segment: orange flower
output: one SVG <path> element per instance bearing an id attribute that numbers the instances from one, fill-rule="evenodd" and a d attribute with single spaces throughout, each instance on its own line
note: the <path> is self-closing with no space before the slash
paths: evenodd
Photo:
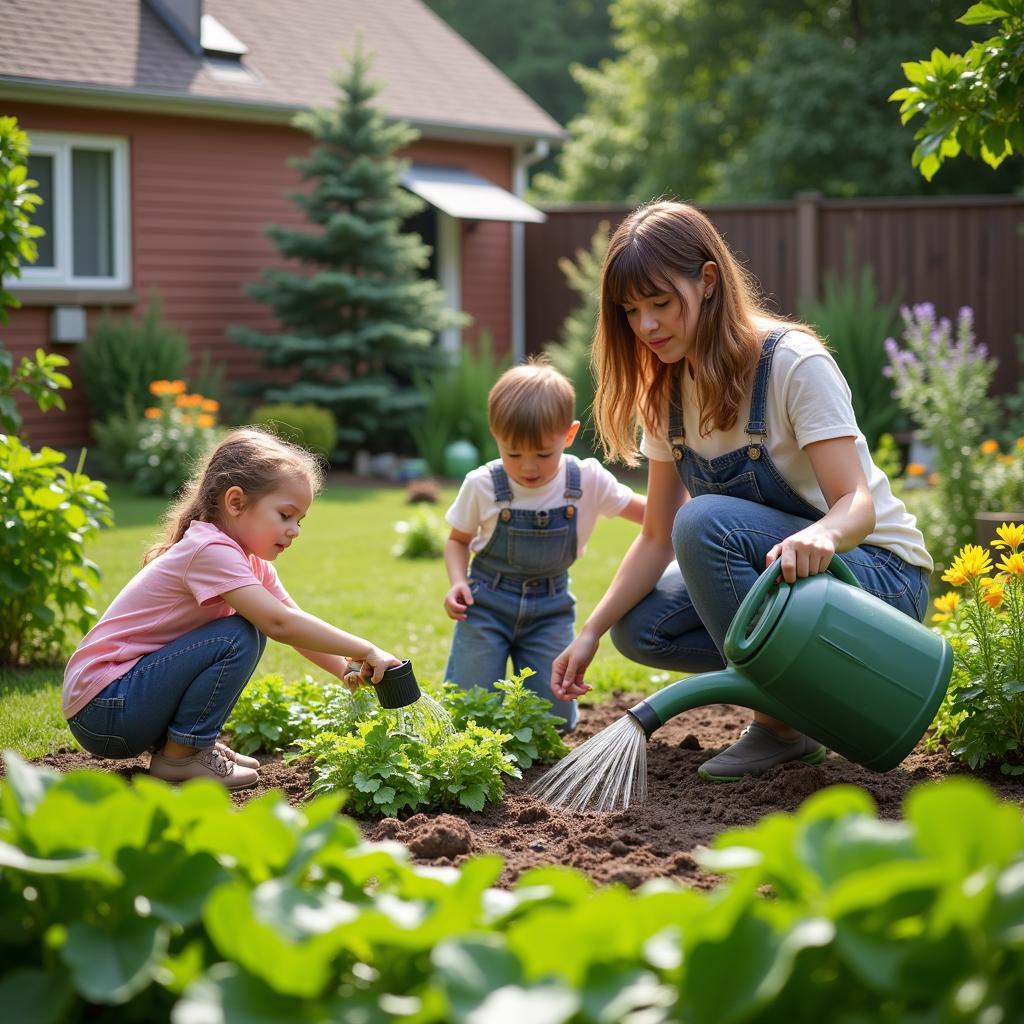
<path id="1" fill-rule="evenodd" d="M 172 386 L 170 381 L 162 379 L 150 382 L 149 389 L 150 393 L 157 397 L 172 393 L 170 389 Z"/>
<path id="2" fill-rule="evenodd" d="M 182 414 L 179 421 L 182 426 L 191 427 L 193 424 L 193 416 L 190 414 Z"/>
<path id="3" fill-rule="evenodd" d="M 157 407 L 149 407 L 145 410 L 144 414 L 147 419 L 157 419 L 161 418 L 163 414 L 163 410 Z"/>
<path id="4" fill-rule="evenodd" d="M 175 406 L 179 408 L 183 408 L 189 405 L 188 396 L 184 394 L 179 394 L 175 399 Z"/>
<path id="5" fill-rule="evenodd" d="M 204 399 L 201 406 L 203 412 L 210 413 L 216 413 L 221 408 L 218 401 L 211 399 Z"/>
<path id="6" fill-rule="evenodd" d="M 939 474 L 936 472 L 932 472 L 928 477 L 928 484 L 933 487 L 938 485 L 940 478 Z"/>
<path id="7" fill-rule="evenodd" d="M 993 439 L 986 439 L 980 446 L 981 452 L 985 454 L 994 454 L 999 452 L 999 445 L 997 441 Z"/>
<path id="8" fill-rule="evenodd" d="M 983 589 L 981 598 L 988 606 L 994 610 L 998 608 L 1003 601 L 1005 589 L 1005 580 L 1000 577 L 982 580 Z"/>
<path id="9" fill-rule="evenodd" d="M 906 467 L 906 475 L 913 477 L 919 477 L 924 475 L 927 471 L 927 467 L 921 463 L 911 462 Z"/>
<path id="10" fill-rule="evenodd" d="M 171 393 L 176 394 L 182 394 L 187 390 L 187 386 L 185 382 L 179 379 L 170 382 L 171 389 Z"/>
<path id="11" fill-rule="evenodd" d="M 1016 440 L 1016 447 L 1019 449 L 1024 449 L 1024 437 L 1018 437 Z"/>
<path id="12" fill-rule="evenodd" d="M 206 414 L 198 414 L 196 421 L 197 425 L 201 428 L 212 428 L 215 424 L 215 419 L 213 416 Z"/>

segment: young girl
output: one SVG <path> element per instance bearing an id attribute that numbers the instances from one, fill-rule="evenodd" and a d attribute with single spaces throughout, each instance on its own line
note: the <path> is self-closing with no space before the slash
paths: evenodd
<path id="1" fill-rule="evenodd" d="M 259 762 L 236 753 L 216 740 L 258 662 L 268 637 L 293 646 L 313 663 L 353 685 L 366 676 L 379 683 L 385 669 L 400 662 L 392 655 L 301 610 L 280 583 L 271 563 L 297 539 L 302 521 L 321 482 L 320 467 L 306 451 L 259 430 L 244 428 L 233 431 L 218 445 L 168 513 L 166 538 L 146 553 L 143 569 L 125 586 L 71 657 L 64 676 L 63 709 L 73 735 L 87 751 L 106 758 L 128 758 L 151 749 L 150 774 L 170 782 L 209 776 L 232 790 L 256 785 Z M 348 658 L 362 661 L 358 674 L 349 671 Z"/>
<path id="2" fill-rule="evenodd" d="M 786 582 L 824 571 L 837 551 L 867 591 L 920 621 L 927 610 L 927 578 L 933 564 L 916 524 L 873 461 L 854 417 L 849 388 L 829 352 L 808 327 L 775 319 L 757 302 L 751 285 L 717 231 L 699 211 L 681 203 L 659 202 L 636 209 L 614 233 L 603 269 L 600 316 L 593 351 L 598 387 L 593 411 L 607 453 L 635 465 L 641 452 L 650 461 L 647 506 L 643 529 L 594 612 L 553 666 L 552 689 L 563 700 L 587 692 L 584 675 L 606 630 L 627 658 L 670 671 L 698 672 L 722 668 L 724 636 L 738 606 L 764 567 L 776 561 Z M 776 720 L 757 712 L 739 740 L 698 769 L 708 781 L 732 781 L 793 759 L 814 763 L 826 757 L 824 747 Z M 643 431 L 638 451 L 635 432 L 638 421 Z"/>

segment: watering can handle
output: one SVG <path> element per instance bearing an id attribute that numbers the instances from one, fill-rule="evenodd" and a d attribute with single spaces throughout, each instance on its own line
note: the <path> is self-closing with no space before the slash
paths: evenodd
<path id="1" fill-rule="evenodd" d="M 782 611 L 782 603 L 775 603 L 765 611 L 751 633 L 747 635 L 751 620 L 764 603 L 778 576 L 778 559 L 764 570 L 739 607 L 727 632 L 724 643 L 726 657 L 732 662 L 740 662 L 759 648 L 765 636 L 774 625 Z M 826 571 L 845 583 L 860 588 L 860 582 L 838 555 L 834 555 Z M 778 586 L 791 586 L 783 580 Z"/>

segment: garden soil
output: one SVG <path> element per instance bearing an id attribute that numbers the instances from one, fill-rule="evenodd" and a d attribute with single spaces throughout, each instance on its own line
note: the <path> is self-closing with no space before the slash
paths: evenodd
<path id="1" fill-rule="evenodd" d="M 788 764 L 759 777 L 721 786 L 704 782 L 696 775 L 697 766 L 733 741 L 749 717 L 746 711 L 720 704 L 688 711 L 657 731 L 648 746 L 648 799 L 644 806 L 614 813 L 580 813 L 552 810 L 525 792 L 545 769 L 530 769 L 521 780 L 510 780 L 503 801 L 478 813 L 416 814 L 406 818 L 360 819 L 363 835 L 372 840 L 395 839 L 407 845 L 417 863 L 454 866 L 473 853 L 499 853 L 506 861 L 500 884 L 512 884 L 522 872 L 535 866 L 557 864 L 580 868 L 598 883 L 620 882 L 633 887 L 651 878 L 668 877 L 701 888 L 713 887 L 719 879 L 698 869 L 693 852 L 727 828 L 752 825 L 769 813 L 795 810 L 806 797 L 826 786 L 845 782 L 861 787 L 873 797 L 883 818 L 898 819 L 905 794 L 916 784 L 967 772 L 942 749 L 929 753 L 919 746 L 898 768 L 879 775 L 832 754 L 821 765 Z M 239 804 L 273 789 L 282 789 L 291 803 L 300 804 L 307 796 L 309 780 L 308 762 L 266 758 L 259 787 L 233 796 Z M 611 724 L 641 698 L 621 693 L 598 707 L 581 704 L 580 725 L 569 741 L 574 746 Z M 127 777 L 146 770 L 145 758 L 108 763 L 81 752 L 61 750 L 38 761 L 63 772 L 86 766 L 107 768 Z M 1024 782 L 991 771 L 980 776 L 1002 797 L 1024 804 Z"/>

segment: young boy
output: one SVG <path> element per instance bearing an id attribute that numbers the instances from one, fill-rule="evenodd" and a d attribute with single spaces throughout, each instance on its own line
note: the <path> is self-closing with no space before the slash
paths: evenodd
<path id="1" fill-rule="evenodd" d="M 620 516 L 642 524 L 646 499 L 636 495 L 593 458 L 581 461 L 563 451 L 571 444 L 581 423 L 574 418 L 575 394 L 572 384 L 541 357 L 503 373 L 488 395 L 489 426 L 501 457 L 469 473 L 445 519 L 453 527 L 444 552 L 450 587 L 444 601 L 445 611 L 457 622 L 445 677 L 466 689 L 477 685 L 489 688 L 505 675 L 509 657 L 516 673 L 526 666 L 535 672 L 526 685 L 553 703 L 552 714 L 562 719 L 566 732 L 574 729 L 577 719 L 576 702 L 556 700 L 549 689 L 552 660 L 574 640 L 574 599 L 569 590 L 568 568 L 583 553 L 598 516 Z"/>

